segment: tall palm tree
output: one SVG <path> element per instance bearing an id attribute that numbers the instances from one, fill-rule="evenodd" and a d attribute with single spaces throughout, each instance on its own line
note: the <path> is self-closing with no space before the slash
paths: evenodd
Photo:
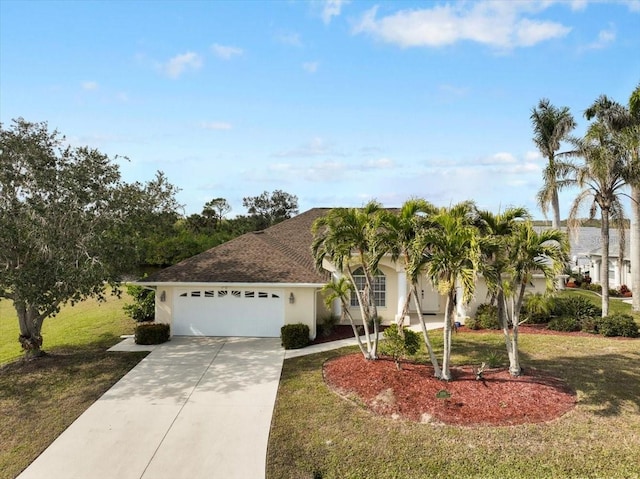
<path id="1" fill-rule="evenodd" d="M 634 311 L 640 311 L 640 83 L 631 95 L 629 101 L 629 109 L 610 99 L 605 95 L 601 95 L 585 112 L 585 117 L 589 120 L 595 117 L 611 130 L 618 145 L 620 154 L 624 156 L 627 167 L 625 178 L 631 189 L 631 221 L 630 256 L 632 275 L 631 286 L 634 293 L 632 301 L 632 307 Z"/>
<path id="2" fill-rule="evenodd" d="M 338 273 L 346 275 L 351 284 L 355 287 L 354 271 L 362 269 L 365 283 L 363 290 L 353 287 L 358 302 L 364 327 L 367 350 L 366 359 L 376 359 L 379 335 L 377 308 L 372 292 L 373 278 L 378 267 L 379 262 L 385 251 L 379 247 L 378 231 L 382 206 L 373 200 L 362 208 L 337 208 L 330 210 L 328 214 L 317 219 L 312 226 L 313 235 L 312 250 L 318 269 L 322 269 L 324 259 L 330 261 L 336 268 Z M 373 323 L 373 339 L 370 333 L 369 322 Z"/>
<path id="3" fill-rule="evenodd" d="M 434 369 L 434 375 L 439 378 L 441 373 L 439 364 L 432 346 L 422 312 L 418 290 L 418 282 L 422 272 L 424 264 L 422 252 L 415 250 L 414 246 L 416 235 L 421 228 L 427 227 L 429 216 L 436 211 L 436 207 L 422 199 L 413 198 L 406 201 L 398 213 L 387 212 L 383 216 L 381 232 L 381 238 L 386 245 L 393 261 L 403 260 L 406 274 L 410 284 L 410 288 L 403 306 L 401 317 L 408 315 L 411 300 L 413 300 L 418 316 L 427 350 Z"/>
<path id="4" fill-rule="evenodd" d="M 468 303 L 474 292 L 480 254 L 477 229 L 474 224 L 477 216 L 474 203 L 464 202 L 448 208 L 441 208 L 430 217 L 430 227 L 420 230 L 416 237 L 414 247 L 424 257 L 418 261 L 424 261 L 424 272 L 441 294 L 446 296 L 445 316 L 443 328 L 443 355 L 441 380 L 451 380 L 450 366 L 451 344 L 451 335 L 455 319 L 456 290 L 461 287 L 464 301 Z M 412 257 L 417 262 L 417 254 Z"/>
<path id="5" fill-rule="evenodd" d="M 624 210 L 621 200 L 621 196 L 626 185 L 625 177 L 627 170 L 627 166 L 614 140 L 611 130 L 601 121 L 596 121 L 590 125 L 584 137 L 571 139 L 575 149 L 566 155 L 571 156 L 577 156 L 583 158 L 584 164 L 569 163 L 566 176 L 568 184 L 577 185 L 581 190 L 574 201 L 569 215 L 570 227 L 575 228 L 581 224 L 578 215 L 583 205 L 589 201 L 589 219 L 595 218 L 596 213 L 600 210 L 601 224 L 602 261 L 601 267 L 602 301 L 602 313 L 603 317 L 608 315 L 609 299 L 609 269 L 608 265 L 609 251 L 610 226 L 611 222 L 620 229 L 620 236 L 624 237 Z"/>
<path id="6" fill-rule="evenodd" d="M 532 109 L 530 117 L 533 129 L 533 140 L 542 155 L 548 162 L 543 174 L 544 184 L 538 195 L 538 203 L 545 215 L 550 204 L 553 213 L 552 228 L 560 228 L 560 211 L 558 195 L 558 191 L 561 186 L 556 161 L 556 153 L 560 148 L 561 142 L 567 139 L 569 134 L 577 125 L 568 107 L 556 108 L 548 99 L 542 98 L 536 107 Z"/>
<path id="7" fill-rule="evenodd" d="M 511 299 L 510 317 L 508 322 L 512 326 L 510 331 L 506 322 L 502 325 L 510 364 L 509 371 L 512 376 L 519 376 L 522 370 L 520 366 L 518 338 L 520 321 L 520 315 L 527 286 L 531 283 L 533 273 L 540 272 L 545 276 L 547 293 L 553 291 L 555 287 L 555 279 L 562 270 L 568 259 L 569 249 L 569 242 L 566 234 L 556 229 L 546 230 L 539 233 L 535 231 L 530 221 L 514 225 L 509 240 L 505 243 L 506 249 L 507 266 L 506 273 L 508 287 L 504 288 L 510 294 L 502 296 L 505 312 L 509 312 L 507 305 L 507 298 Z"/>

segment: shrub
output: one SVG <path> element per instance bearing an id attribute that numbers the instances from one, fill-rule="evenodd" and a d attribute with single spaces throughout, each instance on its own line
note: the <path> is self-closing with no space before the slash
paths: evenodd
<path id="1" fill-rule="evenodd" d="M 384 330 L 384 335 L 385 341 L 381 345 L 382 352 L 393 357 L 397 368 L 400 369 L 399 360 L 404 357 L 413 355 L 420 349 L 421 339 L 419 334 L 409 329 L 401 327 L 394 323 Z"/>
<path id="2" fill-rule="evenodd" d="M 625 296 L 626 294 L 631 292 L 627 286 L 623 284 L 623 285 L 620 286 L 619 291 L 620 296 Z"/>
<path id="3" fill-rule="evenodd" d="M 623 296 L 619 293 L 621 292 L 617 289 L 615 289 L 611 288 L 610 290 L 609 288 L 609 296 L 612 297 L 618 297 Z"/>
<path id="4" fill-rule="evenodd" d="M 169 324 L 163 323 L 149 323 L 147 322 L 136 325 L 135 330 L 135 343 L 143 345 L 161 344 L 169 340 L 170 334 L 170 328 Z"/>
<path id="5" fill-rule="evenodd" d="M 473 330 L 477 330 L 481 329 L 481 327 L 479 321 L 474 317 L 467 317 L 465 320 L 465 326 Z"/>
<path id="6" fill-rule="evenodd" d="M 497 306 L 486 303 L 485 304 L 481 304 L 477 307 L 475 318 L 478 323 L 480 328 L 485 329 L 500 329 L 500 325 L 498 319 L 498 310 Z"/>
<path id="7" fill-rule="evenodd" d="M 294 324 L 290 324 L 284 325 L 281 329 L 281 336 L 282 346 L 286 349 L 297 349 L 305 347 L 309 344 L 309 334 L 310 332 L 309 328 L 306 324 L 298 323 Z"/>
<path id="8" fill-rule="evenodd" d="M 564 316 L 573 318 L 580 322 L 586 318 L 595 318 L 601 316 L 601 309 L 595 305 L 587 298 L 579 296 L 571 296 L 569 297 L 560 297 L 555 300 L 553 314 L 560 317 Z"/>
<path id="9" fill-rule="evenodd" d="M 576 318 L 567 316 L 553 318 L 548 324 L 548 328 L 552 330 L 566 332 L 571 332 L 580 330 L 580 322 Z"/>
<path id="10" fill-rule="evenodd" d="M 597 334 L 599 331 L 599 322 L 600 318 L 591 318 L 587 317 L 582 319 L 580 323 L 581 331 L 586 333 Z"/>
<path id="11" fill-rule="evenodd" d="M 632 316 L 627 314 L 618 313 L 599 319 L 598 322 L 598 330 L 600 334 L 609 337 L 618 336 L 634 338 L 640 336 L 638 325 L 634 320 Z"/>
<path id="12" fill-rule="evenodd" d="M 554 298 L 550 296 L 538 293 L 533 294 L 528 294 L 525 296 L 521 312 L 523 319 L 525 319 L 531 324 L 539 324 L 548 323 L 551 318 L 551 313 L 554 308 Z"/>
<path id="13" fill-rule="evenodd" d="M 333 331 L 338 323 L 340 318 L 336 316 L 331 315 L 327 315 L 322 318 L 318 325 L 320 332 L 325 337 L 330 335 Z"/>
<path id="14" fill-rule="evenodd" d="M 602 286 L 599 284 L 592 283 L 586 284 L 588 283 L 582 283 L 584 284 L 580 287 L 583 289 L 595 292 L 601 294 L 602 290 Z"/>
<path id="15" fill-rule="evenodd" d="M 136 285 L 127 285 L 127 293 L 133 298 L 134 302 L 125 304 L 123 308 L 126 314 L 137 322 L 146 322 L 153 321 L 155 317 L 155 291 Z"/>

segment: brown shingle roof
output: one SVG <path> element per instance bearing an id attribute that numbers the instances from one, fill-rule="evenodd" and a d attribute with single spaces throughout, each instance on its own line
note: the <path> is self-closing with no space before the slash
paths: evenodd
<path id="1" fill-rule="evenodd" d="M 325 275 L 318 273 L 315 268 L 311 248 L 312 238 L 311 227 L 314 221 L 328 212 L 330 208 L 314 208 L 259 232 L 247 233 L 156 273 L 145 279 L 143 283 L 174 282 L 292 283 L 325 283 L 327 279 Z"/>

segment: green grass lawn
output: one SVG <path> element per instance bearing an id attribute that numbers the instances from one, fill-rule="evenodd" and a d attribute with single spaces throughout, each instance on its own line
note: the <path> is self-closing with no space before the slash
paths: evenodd
<path id="1" fill-rule="evenodd" d="M 629 303 L 625 303 L 623 300 L 629 298 L 622 298 L 610 297 L 609 304 L 609 314 L 623 313 L 632 315 L 640 325 L 640 313 L 635 313 L 631 311 L 631 307 Z M 588 290 L 568 288 L 561 293 L 565 295 L 581 296 L 587 298 L 600 308 L 601 306 L 601 296 L 594 292 Z"/>
<path id="2" fill-rule="evenodd" d="M 549 423 L 506 427 L 461 427 L 420 424 L 375 416 L 359 405 L 341 398 L 326 387 L 322 377 L 322 365 L 327 359 L 357 350 L 350 348 L 285 361 L 272 426 L 267 459 L 267 475 L 268 479 L 301 478 L 345 479 L 350 478 L 537 478 L 640 478 L 640 339 L 521 334 L 520 340 L 522 366 L 543 369 L 566 381 L 577 393 L 577 404 L 574 410 Z M 453 340 L 453 363 L 459 365 L 480 363 L 497 353 L 507 365 L 503 337 L 497 333 L 456 333 Z M 441 349 L 440 332 L 432 334 L 436 348 Z"/>
<path id="3" fill-rule="evenodd" d="M 50 355 L 37 360 L 27 362 L 16 360 L 21 357 L 17 320 L 11 302 L 0 301 L 0 416 L 2 420 L 0 431 L 0 479 L 14 478 L 40 454 L 45 448 L 97 399 L 144 357 L 147 353 L 109 353 L 105 350 L 119 341 L 122 334 L 133 333 L 134 322 L 123 314 L 122 307 L 126 300 L 109 297 L 105 304 L 89 300 L 72 307 L 65 307 L 58 316 L 45 320 L 43 328 L 44 348 Z"/>

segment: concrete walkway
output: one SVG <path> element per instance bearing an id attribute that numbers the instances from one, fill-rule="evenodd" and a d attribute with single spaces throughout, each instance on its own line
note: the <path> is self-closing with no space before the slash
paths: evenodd
<path id="1" fill-rule="evenodd" d="M 198 338 L 174 337 L 171 341 L 157 347 L 85 412 L 64 432 L 20 475 L 19 479 L 161 479 L 264 478 L 267 446 L 270 426 L 284 355 L 279 338 Z"/>

